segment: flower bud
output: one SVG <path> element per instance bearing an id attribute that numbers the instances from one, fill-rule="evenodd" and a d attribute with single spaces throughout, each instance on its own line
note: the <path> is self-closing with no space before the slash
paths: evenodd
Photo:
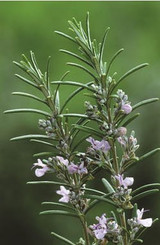
<path id="1" fill-rule="evenodd" d="M 132 108 L 130 104 L 123 104 L 121 108 L 121 110 L 123 110 L 125 114 L 129 114 L 132 110 Z"/>
<path id="2" fill-rule="evenodd" d="M 118 137 L 126 135 L 127 131 L 128 130 L 124 127 L 119 127 L 117 130 L 117 135 L 116 136 Z"/>

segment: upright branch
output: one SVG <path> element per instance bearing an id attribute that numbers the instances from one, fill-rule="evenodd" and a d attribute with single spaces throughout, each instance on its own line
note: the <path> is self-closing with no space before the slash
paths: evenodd
<path id="1" fill-rule="evenodd" d="M 22 92 L 14 92 L 13 95 L 18 95 L 28 97 L 46 105 L 46 110 L 44 111 L 31 108 L 24 108 L 8 110 L 4 113 L 14 113 L 25 112 L 37 113 L 43 116 L 38 122 L 38 126 L 45 134 L 26 135 L 15 137 L 10 140 L 30 139 L 33 142 L 39 143 L 51 148 L 51 152 L 42 152 L 34 155 L 39 157 L 33 165 L 36 177 L 41 177 L 48 173 L 55 175 L 62 182 L 56 181 L 37 181 L 27 182 L 30 184 L 49 184 L 58 185 L 60 189 L 55 192 L 61 196 L 58 202 L 43 202 L 44 205 L 49 205 L 58 206 L 60 209 L 42 211 L 40 214 L 64 215 L 78 218 L 82 226 L 84 236 L 79 238 L 79 242 L 75 243 L 54 232 L 50 233 L 67 244 L 76 245 L 103 245 L 108 244 L 131 245 L 135 243 L 144 242 L 140 238 L 141 234 L 156 221 L 151 218 L 142 219 L 145 212 L 144 208 L 138 209 L 137 200 L 149 195 L 156 193 L 160 184 L 154 183 L 142 186 L 133 191 L 131 187 L 134 182 L 134 177 L 125 177 L 127 169 L 159 151 L 159 148 L 152 150 L 144 155 L 139 157 L 135 154 L 139 147 L 134 131 L 127 132 L 127 126 L 141 114 L 138 113 L 134 114 L 134 110 L 141 106 L 157 101 L 157 98 L 148 99 L 137 103 L 138 104 L 132 106 L 127 94 L 121 88 L 117 89 L 121 82 L 130 75 L 142 68 L 147 67 L 147 63 L 136 66 L 117 79 L 116 72 L 111 76 L 110 69 L 118 55 L 124 50 L 122 49 L 118 50 L 108 62 L 104 62 L 104 49 L 109 30 L 109 27 L 106 30 L 100 44 L 94 38 L 92 41 L 89 22 L 89 13 L 87 13 L 86 24 L 86 28 L 74 18 L 69 23 L 73 36 L 57 31 L 57 33 L 77 45 L 79 50 L 79 55 L 70 51 L 62 49 L 60 51 L 77 59 L 80 63 L 67 62 L 67 64 L 75 67 L 87 73 L 93 79 L 87 83 L 71 81 L 64 81 L 68 73 L 65 73 L 59 81 L 50 81 L 49 74 L 49 59 L 47 65 L 47 71 L 43 74 L 38 66 L 34 53 L 30 51 L 30 60 L 23 55 L 23 60 L 19 63 L 13 62 L 31 78 L 29 79 L 16 74 L 16 76 L 24 82 L 37 89 L 42 94 L 43 98 L 30 94 Z M 103 202 L 107 205 L 112 205 L 114 209 L 108 217 L 105 212 L 100 216 L 96 217 L 98 224 L 88 225 L 86 215 L 94 206 L 99 204 L 99 202 Z M 69 113 L 68 103 L 78 94 L 85 89 L 85 95 L 89 98 L 85 103 L 85 109 L 83 115 L 77 112 L 73 113 Z M 104 177 L 102 181 L 105 187 L 106 193 L 99 190 L 86 187 L 89 182 L 97 178 L 97 173 L 103 168 Z M 71 93 L 61 107 L 60 87 L 65 85 L 79 87 Z M 81 152 L 80 144 L 83 144 L 86 140 L 88 145 L 85 151 Z M 79 119 L 70 125 L 70 118 Z M 85 136 L 80 139 L 80 132 L 84 132 Z M 86 124 L 92 125 L 92 121 L 96 127 L 89 126 Z M 106 172 L 110 177 L 106 179 Z M 75 142 L 78 138 L 78 144 Z"/>

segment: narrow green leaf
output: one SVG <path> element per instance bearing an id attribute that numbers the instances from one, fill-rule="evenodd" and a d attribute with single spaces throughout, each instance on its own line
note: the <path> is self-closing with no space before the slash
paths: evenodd
<path id="1" fill-rule="evenodd" d="M 84 140 L 87 140 L 85 139 L 91 136 L 91 134 L 89 134 L 85 136 L 80 139 L 74 147 L 73 146 L 72 152 L 74 152 L 77 147 L 79 147 L 80 144 L 84 142 Z"/>
<path id="2" fill-rule="evenodd" d="M 28 72 L 29 67 L 25 67 L 28 65 L 26 64 L 24 64 L 24 61 L 22 65 L 22 61 L 21 63 L 19 63 L 15 61 L 13 61 L 13 65 L 14 64 L 19 67 L 19 68 L 25 72 Z"/>
<path id="3" fill-rule="evenodd" d="M 28 182 L 27 183 L 27 184 L 31 184 L 35 185 L 39 184 L 37 185 L 42 184 L 48 184 L 57 185 L 70 186 L 68 184 L 54 181 L 30 181 Z"/>
<path id="4" fill-rule="evenodd" d="M 58 85 L 55 91 L 53 100 L 55 105 L 56 102 L 57 94 L 59 90 L 59 88 L 61 84 L 58 84 Z M 60 80 L 60 81 L 64 81 L 62 80 L 68 75 L 70 71 L 68 71 L 64 73 Z M 59 108 L 58 113 L 60 113 L 60 105 L 59 103 Z M 60 100 L 59 99 L 59 101 L 60 101 Z"/>
<path id="5" fill-rule="evenodd" d="M 22 92 L 12 92 L 12 95 L 17 95 L 31 98 L 38 101 L 43 103 L 46 104 L 46 102 L 38 97 L 34 95 Z"/>
<path id="6" fill-rule="evenodd" d="M 55 101 L 55 105 L 58 111 L 59 114 L 60 112 L 60 103 L 59 90 L 56 91 Z"/>
<path id="7" fill-rule="evenodd" d="M 100 58 L 99 58 L 102 63 L 102 60 L 104 49 L 105 44 L 108 33 L 110 29 L 110 27 L 108 27 L 105 32 L 103 37 L 100 49 Z"/>
<path id="8" fill-rule="evenodd" d="M 160 148 L 157 148 L 147 153 L 140 157 L 139 158 L 138 162 L 141 161 L 142 161 L 147 158 L 159 152 L 160 150 Z"/>
<path id="9" fill-rule="evenodd" d="M 70 94 L 67 99 L 64 103 L 62 107 L 61 108 L 61 112 L 59 113 L 63 113 L 62 112 L 70 100 L 80 92 L 84 89 L 84 87 L 80 87 L 82 88 L 79 88 Z M 92 82 L 90 82 L 85 85 L 88 86 L 94 83 Z"/>
<path id="10" fill-rule="evenodd" d="M 84 126 L 88 124 L 90 121 L 91 120 L 86 120 L 85 118 L 81 118 L 74 123 L 76 124 L 72 124 L 72 127 L 70 131 L 70 135 L 72 135 L 72 140 L 71 145 L 72 145 L 77 135 L 79 134 L 80 130 L 81 129 L 78 129 L 74 126 L 76 125 L 80 125 Z"/>
<path id="11" fill-rule="evenodd" d="M 114 61 L 119 54 L 123 51 L 124 51 L 123 47 L 122 49 L 118 50 L 111 59 L 108 65 L 107 69 L 106 76 L 108 75 L 111 67 Z"/>
<path id="12" fill-rule="evenodd" d="M 73 210 L 75 209 L 73 208 L 72 207 L 62 203 L 52 202 L 43 202 L 40 204 L 45 205 L 52 205 L 59 206 Z"/>
<path id="13" fill-rule="evenodd" d="M 67 62 L 67 66 L 68 65 L 74 66 L 83 70 L 87 73 L 92 77 L 93 77 L 95 81 L 97 81 L 97 77 L 91 72 L 86 68 L 83 66 L 79 64 L 70 62 Z"/>
<path id="14" fill-rule="evenodd" d="M 75 39 L 68 35 L 64 33 L 59 31 L 55 31 L 55 33 L 68 39 L 74 42 L 75 43 L 76 43 Z"/>
<path id="15" fill-rule="evenodd" d="M 81 188 L 86 191 L 93 192 L 98 193 L 96 194 L 107 195 L 103 192 L 95 189 L 90 188 Z"/>
<path id="16" fill-rule="evenodd" d="M 160 190 L 158 189 L 150 189 L 152 190 L 145 191 L 139 194 L 135 195 L 132 199 L 134 201 L 136 201 L 143 198 L 144 197 L 155 194 L 156 193 Z"/>
<path id="17" fill-rule="evenodd" d="M 155 149 L 151 151 L 136 159 L 135 160 L 134 162 L 127 164 L 129 165 L 124 166 L 124 170 L 125 170 L 131 167 L 140 162 L 153 155 L 159 152 L 160 150 L 160 148 L 156 148 L 158 149 Z"/>
<path id="18" fill-rule="evenodd" d="M 99 137 L 103 137 L 104 135 L 100 132 L 99 132 L 94 129 L 90 127 L 84 126 L 76 125 L 74 126 L 75 128 L 90 134 L 95 135 Z"/>
<path id="19" fill-rule="evenodd" d="M 34 139 L 32 139 L 29 141 L 34 142 L 47 145 L 48 146 L 50 146 L 56 149 L 57 149 L 56 146 L 55 146 L 51 143 L 45 141 Z"/>
<path id="20" fill-rule="evenodd" d="M 143 243 L 143 240 L 141 239 L 137 239 L 133 240 L 133 244 L 132 242 L 133 245 L 135 242 Z"/>
<path id="21" fill-rule="evenodd" d="M 71 71 L 66 71 L 62 76 L 60 80 L 61 81 L 63 81 L 65 78 L 70 72 Z"/>
<path id="22" fill-rule="evenodd" d="M 133 73 L 139 70 L 140 69 L 144 68 L 144 67 L 148 66 L 148 63 L 144 63 L 144 64 L 139 65 L 133 68 L 127 72 L 121 77 L 120 78 L 115 85 L 113 89 L 116 89 L 114 88 L 118 86 L 120 82 Z"/>
<path id="23" fill-rule="evenodd" d="M 40 212 L 40 215 L 61 215 L 75 217 L 79 217 L 76 213 L 72 213 L 67 211 L 61 210 L 48 210 Z"/>
<path id="24" fill-rule="evenodd" d="M 93 69 L 93 65 L 88 61 L 76 54 L 67 50 L 61 49 L 59 51 L 72 56 L 78 59 L 88 65 L 92 67 Z"/>
<path id="25" fill-rule="evenodd" d="M 84 34 L 82 28 L 82 26 L 80 30 L 80 25 L 81 23 L 78 24 L 75 19 L 74 17 L 73 19 L 76 24 L 76 25 L 71 21 L 69 20 L 68 22 L 71 27 L 71 30 L 73 30 L 77 36 L 81 41 L 82 42 L 85 44 L 86 44 L 86 39 L 84 35 L 82 34 Z"/>
<path id="26" fill-rule="evenodd" d="M 42 78 L 42 75 L 37 63 L 35 56 L 35 55 L 31 50 L 30 52 L 30 56 L 32 63 L 33 67 L 37 74 L 40 79 Z"/>
<path id="27" fill-rule="evenodd" d="M 85 211 L 84 213 L 87 214 L 94 206 L 100 202 L 100 200 L 97 200 L 97 199 L 93 201 L 89 204 L 89 206 Z M 109 196 L 112 194 L 110 193 L 108 194 L 106 194 L 103 196 L 104 198 Z"/>
<path id="28" fill-rule="evenodd" d="M 46 82 L 47 88 L 48 90 L 50 85 L 49 82 L 49 70 L 50 66 L 51 56 L 49 56 L 47 61 L 46 74 Z"/>
<path id="29" fill-rule="evenodd" d="M 39 85 L 37 85 L 31 81 L 17 74 L 15 74 L 16 77 L 28 84 L 36 88 L 41 89 L 37 86 Z"/>
<path id="30" fill-rule="evenodd" d="M 37 157 L 36 158 L 38 157 L 49 156 L 56 156 L 57 154 L 58 153 L 48 152 L 39 152 L 41 153 L 37 153 L 33 154 L 33 157 Z"/>
<path id="31" fill-rule="evenodd" d="M 59 114 L 58 117 L 77 117 L 84 118 L 88 118 L 88 116 L 84 114 L 72 113 L 68 113 L 66 114 Z"/>
<path id="32" fill-rule="evenodd" d="M 19 109 L 13 109 L 4 111 L 5 114 L 14 113 L 35 113 L 43 115 L 48 117 L 52 117 L 50 116 L 52 115 L 47 112 L 41 110 L 28 108 L 23 108 Z"/>
<path id="33" fill-rule="evenodd" d="M 86 27 L 88 40 L 88 44 L 90 48 L 91 50 L 92 48 L 91 37 L 90 33 L 90 29 L 89 16 L 89 12 L 87 12 L 86 21 Z"/>
<path id="34" fill-rule="evenodd" d="M 129 118 L 122 126 L 125 127 L 139 116 L 140 116 L 140 113 L 136 113 L 136 114 Z"/>
<path id="35" fill-rule="evenodd" d="M 54 232 L 51 232 L 51 235 L 55 236 L 56 238 L 60 240 L 65 242 L 67 244 L 72 245 L 76 245 L 76 244 L 67 239 L 60 235 Z"/>
<path id="36" fill-rule="evenodd" d="M 108 191 L 109 193 L 113 193 L 116 191 L 114 189 L 108 181 L 104 178 L 102 178 L 102 181 L 105 187 Z"/>
<path id="37" fill-rule="evenodd" d="M 75 39 L 80 47 L 81 47 L 82 51 L 82 53 L 84 53 L 88 59 L 88 60 L 92 60 L 93 59 L 93 55 L 95 55 L 91 52 L 93 51 L 89 49 L 86 45 L 87 44 L 84 44 L 77 36 Z"/>
<path id="38" fill-rule="evenodd" d="M 132 190 L 132 195 L 134 195 L 139 192 L 143 190 L 147 189 L 151 187 L 159 187 L 160 185 L 160 183 L 150 183 L 152 184 L 147 184 L 142 186 L 138 188 L 133 191 Z"/>
<path id="39" fill-rule="evenodd" d="M 111 213 L 113 217 L 116 222 L 117 224 L 118 222 L 118 221 L 114 211 L 111 211 Z"/>
<path id="40" fill-rule="evenodd" d="M 106 198 L 102 196 L 95 195 L 91 195 L 85 194 L 84 197 L 91 199 L 95 199 L 101 201 L 106 202 L 114 206 L 117 206 L 114 202 L 109 199 Z"/>
<path id="41" fill-rule="evenodd" d="M 137 210 L 138 208 L 137 203 L 135 203 L 132 211 L 132 218 L 137 217 Z M 132 191 L 132 193 L 133 193 L 133 192 Z"/>
<path id="42" fill-rule="evenodd" d="M 50 138 L 46 135 L 32 134 L 28 134 L 30 135 L 24 135 L 15 137 L 10 139 L 12 141 L 20 140 L 27 139 L 39 138 L 52 139 Z"/>
<path id="43" fill-rule="evenodd" d="M 138 109 L 137 108 L 142 106 L 145 105 L 146 105 L 150 103 L 156 102 L 160 99 L 158 98 L 153 98 L 145 100 L 144 100 L 136 104 L 132 107 L 132 110 Z"/>
<path id="44" fill-rule="evenodd" d="M 69 86 L 68 85 L 81 87 L 90 91 L 94 92 L 96 91 L 92 88 L 87 85 L 89 84 L 78 83 L 80 82 L 66 81 L 62 82 L 64 81 L 52 81 L 51 84 L 56 84 L 65 85 Z"/>

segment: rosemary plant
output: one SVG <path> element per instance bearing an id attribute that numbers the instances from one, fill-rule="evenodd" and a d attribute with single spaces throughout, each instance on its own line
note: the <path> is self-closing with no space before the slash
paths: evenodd
<path id="1" fill-rule="evenodd" d="M 22 55 L 23 60 L 19 63 L 13 62 L 31 78 L 29 79 L 16 74 L 19 79 L 37 89 L 42 96 L 38 97 L 32 94 L 21 92 L 14 92 L 13 95 L 24 96 L 38 101 L 47 106 L 45 111 L 29 108 L 7 110 L 5 113 L 21 113 L 26 112 L 37 113 L 41 116 L 38 125 L 43 134 L 24 135 L 10 139 L 13 141 L 27 139 L 50 147 L 51 152 L 42 152 L 35 155 L 38 159 L 33 165 L 34 172 L 38 178 L 48 173 L 57 177 L 61 181 L 36 181 L 28 182 L 28 184 L 52 184 L 58 186 L 56 193 L 61 196 L 58 202 L 44 202 L 43 205 L 48 204 L 52 206 L 59 207 L 59 209 L 47 210 L 40 213 L 42 215 L 64 215 L 79 218 L 84 233 L 83 237 L 78 238 L 78 242 L 73 242 L 54 232 L 50 234 L 70 245 L 102 245 L 109 244 L 130 245 L 144 242 L 141 238 L 142 233 L 158 219 L 147 218 L 143 218 L 145 211 L 143 207 L 138 207 L 137 201 L 146 196 L 154 194 L 158 191 L 159 183 L 154 183 L 141 186 L 135 190 L 131 187 L 134 182 L 134 177 L 127 177 L 127 170 L 152 155 L 158 152 L 160 148 L 154 149 L 142 156 L 138 157 L 135 153 L 139 146 L 135 137 L 135 131 L 127 132 L 127 128 L 128 124 L 138 117 L 139 113 L 133 114 L 137 108 L 157 101 L 157 98 L 153 98 L 142 101 L 134 105 L 129 101 L 128 97 L 122 89 L 117 88 L 123 80 L 133 73 L 149 65 L 146 63 L 134 67 L 119 78 L 116 77 L 116 73 L 110 75 L 110 69 L 114 61 L 123 49 L 118 50 L 114 56 L 107 63 L 103 61 L 104 48 L 109 29 L 107 28 L 101 43 L 91 39 L 89 21 L 89 14 L 87 14 L 85 29 L 75 18 L 68 22 L 73 35 L 71 36 L 58 31 L 56 33 L 66 38 L 79 48 L 79 55 L 70 51 L 62 49 L 60 51 L 68 55 L 75 57 L 81 63 L 68 63 L 68 65 L 77 67 L 90 75 L 91 81 L 87 83 L 83 83 L 65 80 L 67 73 L 58 81 L 50 81 L 49 76 L 49 58 L 47 65 L 47 71 L 43 74 L 38 66 L 34 53 L 30 51 L 30 59 Z M 103 201 L 105 205 L 112 205 L 114 209 L 110 214 L 103 213 L 100 217 L 96 217 L 97 223 L 92 225 L 87 223 L 87 215 L 94 206 L 98 204 Z M 68 104 L 81 90 L 85 90 L 85 96 L 89 97 L 85 103 L 84 110 L 84 114 L 74 113 L 69 113 Z M 88 183 L 95 180 L 100 169 L 103 169 L 104 177 L 102 181 L 105 187 L 106 191 L 88 188 Z M 61 86 L 71 86 L 79 87 L 71 93 L 62 106 L 60 106 L 60 99 L 59 92 Z M 88 147 L 83 153 L 79 151 L 79 145 L 87 141 Z M 91 126 L 86 126 L 90 121 L 97 125 L 96 128 Z M 69 125 L 69 118 L 75 118 L 74 124 Z M 79 139 L 80 131 L 85 132 L 85 137 Z M 106 172 L 110 177 L 106 179 Z M 75 142 L 78 138 L 78 144 Z"/>

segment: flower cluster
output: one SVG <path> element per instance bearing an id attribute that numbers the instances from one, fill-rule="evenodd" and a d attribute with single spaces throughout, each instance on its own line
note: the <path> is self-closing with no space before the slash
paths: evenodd
<path id="1" fill-rule="evenodd" d="M 56 122 L 54 118 L 51 118 L 47 120 L 43 119 L 39 119 L 38 124 L 40 129 L 44 130 L 49 137 L 51 138 L 55 138 L 56 136 L 55 132 L 56 128 Z"/>
<path id="2" fill-rule="evenodd" d="M 143 227 L 147 228 L 152 226 L 153 221 L 152 218 L 150 218 L 142 219 L 143 215 L 145 211 L 144 212 L 144 208 L 140 209 L 142 210 L 137 209 L 136 213 L 136 217 L 134 217 L 130 219 L 128 219 L 128 223 L 131 228 L 130 233 L 131 240 L 134 240 L 136 234 L 139 230 L 139 229 Z"/>
<path id="3" fill-rule="evenodd" d="M 107 239 L 107 241 L 113 241 L 111 242 L 116 243 L 120 240 L 121 236 L 121 230 L 119 226 L 113 218 L 106 218 L 106 214 L 102 214 L 102 216 L 100 217 L 97 216 L 96 219 L 98 222 L 97 224 L 90 225 L 91 231 L 92 229 L 93 234 L 96 238 L 98 240 L 102 240 Z"/>
<path id="4" fill-rule="evenodd" d="M 88 206 L 89 200 L 89 199 L 84 198 L 85 189 L 85 185 L 83 185 L 81 189 L 77 190 L 74 190 L 74 187 L 69 189 L 67 189 L 63 186 L 60 186 L 60 190 L 57 190 L 56 192 L 57 194 L 62 196 L 59 200 L 59 202 L 65 203 L 69 203 L 71 204 L 77 209 L 81 210 L 83 213 Z"/>
<path id="5" fill-rule="evenodd" d="M 132 131 L 130 136 L 128 137 L 125 135 L 123 135 L 117 138 L 117 139 L 123 150 L 122 160 L 121 164 L 122 166 L 133 160 L 138 159 L 135 154 L 136 150 L 140 147 L 139 146 L 137 143 L 137 139 L 134 137 L 135 135 L 134 131 Z"/>
<path id="6" fill-rule="evenodd" d="M 134 182 L 134 178 L 132 177 L 128 177 L 124 178 L 123 175 L 119 175 L 121 174 L 117 175 L 116 175 L 113 177 L 112 178 L 115 183 L 116 189 L 112 196 L 112 197 L 114 201 L 119 207 L 127 209 L 131 209 L 133 207 L 130 201 L 131 201 L 132 197 L 131 195 L 132 189 L 127 188 L 131 186 L 132 186 Z M 117 185 L 118 183 L 118 187 Z"/>
<path id="7" fill-rule="evenodd" d="M 94 119 L 98 119 L 99 117 L 99 111 L 97 106 L 96 105 L 92 105 L 89 101 L 85 101 L 86 113 L 87 114 L 89 118 Z"/>
<path id="8" fill-rule="evenodd" d="M 106 102 L 107 98 L 108 91 L 104 89 L 100 84 L 99 86 L 94 84 L 93 83 L 92 87 L 95 91 L 94 95 L 95 95 L 96 98 L 98 103 L 103 106 Z"/>
<path id="9" fill-rule="evenodd" d="M 116 114 L 121 111 L 123 114 L 129 114 L 132 110 L 132 105 L 131 107 L 129 100 L 128 102 L 128 97 L 120 88 L 117 92 L 117 97 L 118 95 L 117 100 L 117 107 L 115 112 Z"/>
<path id="10" fill-rule="evenodd" d="M 72 161 L 70 164 L 68 160 L 63 158 L 63 157 L 58 156 L 56 157 L 58 160 L 58 164 L 61 166 L 65 166 L 67 169 L 69 174 L 74 174 L 76 173 L 80 175 L 87 174 L 88 172 L 87 168 L 84 166 L 84 162 L 82 162 L 79 164 L 78 165 L 73 163 Z"/>
<path id="11" fill-rule="evenodd" d="M 36 176 L 39 177 L 43 176 L 46 173 L 51 171 L 57 173 L 60 178 L 60 174 L 62 174 L 63 175 L 63 179 L 65 178 L 64 175 L 64 171 L 67 171 L 69 175 L 77 174 L 81 176 L 88 173 L 88 171 L 86 167 L 84 165 L 84 161 L 82 161 L 78 164 L 74 164 L 73 162 L 69 162 L 68 159 L 64 159 L 63 157 L 59 156 L 55 157 L 49 157 L 48 160 L 45 160 L 46 163 L 44 163 L 39 159 L 38 158 L 38 162 L 33 164 L 34 167 L 38 167 L 40 168 L 36 168 L 35 173 Z"/>
<path id="12" fill-rule="evenodd" d="M 110 150 L 110 146 L 108 142 L 109 141 L 104 140 L 100 141 L 93 139 L 95 138 L 89 137 L 90 138 L 86 139 L 90 144 L 91 142 L 91 148 L 96 151 L 103 151 L 101 152 L 106 153 Z"/>

